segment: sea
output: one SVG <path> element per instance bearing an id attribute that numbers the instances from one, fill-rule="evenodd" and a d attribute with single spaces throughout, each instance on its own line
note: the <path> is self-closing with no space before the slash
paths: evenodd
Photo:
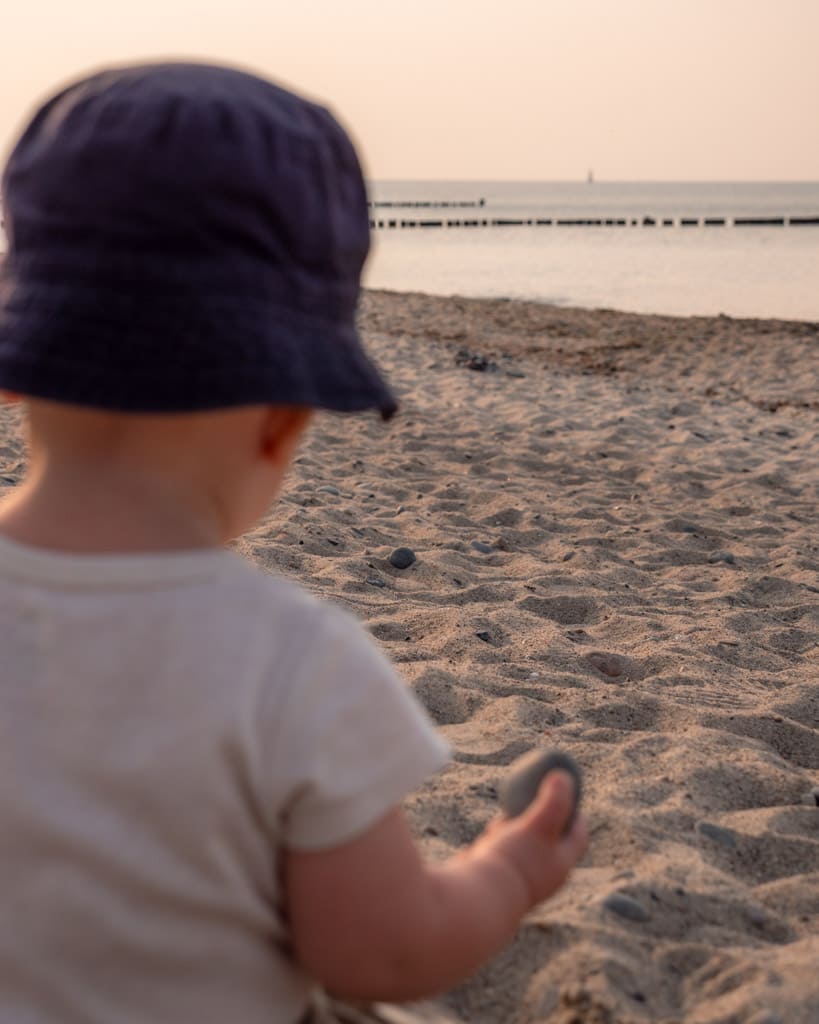
<path id="1" fill-rule="evenodd" d="M 369 181 L 374 248 L 365 271 L 365 285 L 374 288 L 448 295 L 525 299 L 560 305 L 676 315 L 710 315 L 819 321 L 819 224 L 789 225 L 789 218 L 819 218 L 819 182 L 753 183 L 502 182 L 498 181 L 391 181 Z M 532 224 L 503 226 L 446 226 L 447 220 L 533 220 Z M 626 220 L 626 225 L 557 225 L 558 220 Z M 734 225 L 734 219 L 785 218 L 784 225 Z M 445 226 L 400 227 L 400 221 L 441 220 Z M 725 225 L 705 225 L 706 220 L 725 220 Z M 683 219 L 698 223 L 684 226 Z"/>

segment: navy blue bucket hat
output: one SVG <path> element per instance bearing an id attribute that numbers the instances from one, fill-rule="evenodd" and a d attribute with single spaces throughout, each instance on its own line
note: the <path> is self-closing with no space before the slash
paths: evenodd
<path id="1" fill-rule="evenodd" d="M 103 71 L 66 88 L 38 110 L 11 154 L 1 183 L 9 248 L 0 268 L 0 389 L 102 409 L 139 412 L 184 412 L 250 404 L 294 404 L 348 412 L 376 407 L 388 419 L 397 402 L 362 348 L 355 324 L 361 272 L 369 247 L 368 208 L 361 170 L 351 141 L 328 111 L 258 77 L 228 68 L 191 64 L 159 64 Z"/>

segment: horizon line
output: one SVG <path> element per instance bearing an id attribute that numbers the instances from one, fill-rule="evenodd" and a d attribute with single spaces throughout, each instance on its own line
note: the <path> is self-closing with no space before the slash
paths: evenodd
<path id="1" fill-rule="evenodd" d="M 448 177 L 382 177 L 375 175 L 365 175 L 365 180 L 387 183 L 469 183 L 560 184 L 582 184 L 592 186 L 610 184 L 766 184 L 773 185 L 786 184 L 819 185 L 819 178 L 812 179 L 802 178 L 692 178 L 688 179 L 654 178 L 596 178 L 591 183 L 584 177 L 570 178 L 532 178 Z"/>

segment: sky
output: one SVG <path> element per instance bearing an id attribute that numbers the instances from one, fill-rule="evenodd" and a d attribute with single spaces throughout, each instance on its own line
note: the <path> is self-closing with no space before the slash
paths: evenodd
<path id="1" fill-rule="evenodd" d="M 262 74 L 328 104 L 355 138 L 370 179 L 524 180 L 567 181 L 584 179 L 591 168 L 597 181 L 819 181 L 819 0 L 272 0 L 8 0 L 0 16 L 0 149 L 5 154 L 36 104 L 63 82 L 104 65 L 170 58 L 234 64 Z"/>

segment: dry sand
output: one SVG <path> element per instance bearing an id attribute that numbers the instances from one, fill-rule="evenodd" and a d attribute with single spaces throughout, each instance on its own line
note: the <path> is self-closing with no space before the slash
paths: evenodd
<path id="1" fill-rule="evenodd" d="M 819 809 L 809 795 L 819 781 L 819 337 L 818 325 L 590 312 L 514 302 L 465 300 L 370 292 L 363 303 L 362 323 L 368 343 L 401 395 L 402 411 L 388 428 L 372 417 L 323 417 L 305 446 L 283 503 L 247 543 L 255 558 L 357 612 L 402 671 L 455 748 L 454 764 L 408 803 L 413 825 L 431 855 L 445 854 L 474 836 L 496 809 L 496 788 L 507 764 L 534 744 L 557 745 L 573 754 L 586 771 L 592 849 L 568 888 L 528 919 L 512 947 L 456 993 L 452 1004 L 467 1021 L 608 1024 L 632 1022 L 819 1022 Z M 409 570 L 393 569 L 387 555 L 404 544 L 418 555 Z M 605 907 L 613 893 L 632 897 L 636 922 Z M 460 350 L 489 359 L 498 369 L 471 370 Z"/>
<path id="2" fill-rule="evenodd" d="M 370 417 L 321 416 L 301 453 L 283 500 L 242 546 L 261 565 L 299 578 L 313 591 L 356 612 L 389 654 L 454 746 L 454 764 L 407 802 L 413 827 L 430 856 L 444 855 L 476 835 L 497 807 L 496 791 L 508 763 L 534 745 L 557 746 L 570 752 L 585 770 L 592 848 L 566 889 L 526 920 L 512 946 L 450 997 L 450 1005 L 469 1022 L 577 1024 L 818 1024 L 819 1015 L 819 807 L 811 794 L 819 775 L 819 325 L 720 318 L 668 318 L 525 304 L 370 292 L 363 302 L 362 323 L 368 344 L 399 392 L 403 410 L 389 427 Z M 402 544 L 413 548 L 418 560 L 405 571 L 391 567 L 388 554 Z M 11 438 L 3 452 L 9 480 L 19 472 L 19 444 Z"/>

